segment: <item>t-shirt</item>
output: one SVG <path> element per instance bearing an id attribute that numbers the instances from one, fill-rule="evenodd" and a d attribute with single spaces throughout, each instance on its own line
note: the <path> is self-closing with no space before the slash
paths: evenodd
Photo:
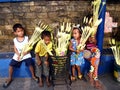
<path id="1" fill-rule="evenodd" d="M 35 53 L 39 53 L 39 56 L 45 56 L 47 54 L 47 50 L 52 51 L 52 42 L 51 42 L 47 45 L 45 47 L 45 43 L 44 45 L 43 40 L 40 40 L 37 44 L 35 49 Z"/>
<path id="2" fill-rule="evenodd" d="M 14 38 L 13 40 L 14 44 L 20 54 L 22 52 L 22 48 L 28 43 L 28 36 L 25 36 L 23 41 L 20 42 L 16 39 L 18 38 Z M 24 56 L 23 56 L 22 60 L 29 58 L 31 58 L 31 54 L 29 53 L 27 54 Z M 15 53 L 13 57 L 14 60 L 18 61 L 17 58 L 18 60 L 18 55 Z"/>
<path id="3" fill-rule="evenodd" d="M 96 44 L 92 43 L 87 43 L 86 45 L 86 49 L 90 50 L 95 47 L 97 47 Z"/>

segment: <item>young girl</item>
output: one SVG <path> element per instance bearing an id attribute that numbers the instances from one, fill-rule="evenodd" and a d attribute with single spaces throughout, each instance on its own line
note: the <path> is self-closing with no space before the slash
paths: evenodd
<path id="1" fill-rule="evenodd" d="M 91 53 L 91 57 L 87 59 L 89 60 L 91 65 L 90 68 L 89 75 L 88 73 L 90 80 L 92 86 L 93 84 L 96 88 L 100 87 L 100 82 L 98 80 L 98 69 L 100 58 L 100 51 L 97 47 L 96 44 L 96 40 L 94 36 L 91 36 L 91 38 L 90 36 L 86 45 L 87 51 L 88 49 Z"/>
<path id="2" fill-rule="evenodd" d="M 52 48 L 51 35 L 49 31 L 43 31 L 41 35 L 41 37 L 43 41 L 44 42 L 40 41 L 38 42 L 35 49 L 36 59 L 36 74 L 39 78 L 39 86 L 42 87 L 43 86 L 43 82 L 42 75 L 45 75 L 46 77 L 46 81 L 48 88 L 50 86 L 49 77 L 49 65 L 48 58 L 48 54 L 46 50 L 47 49 L 49 49 L 49 51 L 52 51 Z M 44 47 L 44 45 L 45 43 L 46 47 Z"/>
<path id="3" fill-rule="evenodd" d="M 20 67 L 22 62 L 24 61 L 26 64 L 26 66 L 28 66 L 31 72 L 32 76 L 33 79 L 37 81 L 39 80 L 35 77 L 34 73 L 33 64 L 33 62 L 31 56 L 32 55 L 28 52 L 24 52 L 24 58 L 23 56 L 22 60 L 20 60 L 20 56 L 22 49 L 24 46 L 24 45 L 28 43 L 28 36 L 25 36 L 25 32 L 24 29 L 21 24 L 18 23 L 13 26 L 14 34 L 17 36 L 13 39 L 14 43 L 14 51 L 15 53 L 10 63 L 9 70 L 9 77 L 3 85 L 4 88 L 8 87 L 12 80 L 12 77 L 14 69 L 15 68 L 17 67 L 18 69 Z"/>
<path id="4" fill-rule="evenodd" d="M 79 80 L 80 79 L 82 79 L 82 74 L 80 70 L 80 67 L 83 63 L 84 65 L 83 51 L 84 50 L 77 50 L 77 47 L 80 43 L 81 33 L 80 28 L 76 27 L 74 27 L 72 31 L 72 35 L 73 37 L 70 41 L 69 50 L 72 52 L 70 57 L 70 61 L 72 70 L 72 74 L 71 79 L 73 81 L 76 79 L 75 72 L 77 70 Z"/>

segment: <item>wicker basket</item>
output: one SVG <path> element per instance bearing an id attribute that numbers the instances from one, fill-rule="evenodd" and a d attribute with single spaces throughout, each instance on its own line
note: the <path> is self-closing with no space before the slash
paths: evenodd
<path id="1" fill-rule="evenodd" d="M 66 56 L 54 56 L 50 57 L 52 58 L 52 68 L 53 68 L 52 72 L 52 76 L 53 84 L 70 84 L 71 82 L 70 81 L 69 68 L 69 64 L 68 57 Z"/>

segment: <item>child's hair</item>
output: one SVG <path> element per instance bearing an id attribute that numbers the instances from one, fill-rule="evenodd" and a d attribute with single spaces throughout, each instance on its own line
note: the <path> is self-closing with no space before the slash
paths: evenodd
<path id="1" fill-rule="evenodd" d="M 19 23 L 16 23 L 13 27 L 13 31 L 16 32 L 17 28 L 20 28 L 24 30 L 23 26 Z"/>
<path id="2" fill-rule="evenodd" d="M 73 27 L 73 29 L 71 30 L 78 29 L 79 33 L 82 34 L 82 30 L 78 27 Z"/>
<path id="3" fill-rule="evenodd" d="M 41 34 L 41 37 L 42 39 L 46 36 L 51 38 L 51 33 L 50 32 L 45 30 L 45 32 L 44 30 Z"/>

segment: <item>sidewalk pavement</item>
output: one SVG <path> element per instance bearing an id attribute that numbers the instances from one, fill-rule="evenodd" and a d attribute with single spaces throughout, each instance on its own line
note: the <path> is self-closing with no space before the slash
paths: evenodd
<path id="1" fill-rule="evenodd" d="M 113 78 L 111 74 L 103 74 L 105 75 L 100 75 L 99 78 L 100 82 L 102 86 L 102 88 L 98 89 L 97 89 L 90 85 L 90 83 L 88 79 L 86 80 L 88 81 L 83 80 L 79 80 L 75 81 L 70 85 L 66 84 L 67 85 L 57 85 L 49 87 L 46 86 L 46 83 L 44 83 L 44 87 L 39 87 L 37 83 L 33 80 L 30 78 L 14 78 L 13 82 L 11 84 L 8 88 L 3 88 L 2 86 L 6 79 L 7 78 L 0 78 L 0 90 L 120 90 L 120 83 L 116 82 Z"/>

